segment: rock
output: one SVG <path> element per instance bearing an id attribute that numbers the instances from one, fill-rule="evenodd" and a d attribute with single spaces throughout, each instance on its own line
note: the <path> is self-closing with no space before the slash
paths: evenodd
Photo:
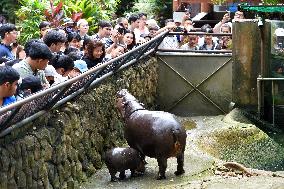
<path id="1" fill-rule="evenodd" d="M 8 185 L 7 189 L 13 189 L 17 188 L 17 186 L 16 182 L 14 178 L 12 178 L 8 180 Z"/>
<path id="2" fill-rule="evenodd" d="M 9 168 L 10 160 L 9 153 L 6 149 L 2 149 L 0 159 L 0 163 L 1 161 L 0 165 L 2 165 L 1 170 L 4 172 L 8 172 Z"/>
<path id="3" fill-rule="evenodd" d="M 28 170 L 26 170 L 25 174 L 26 172 L 26 182 L 27 188 L 32 188 L 33 185 L 32 172 L 29 168 Z"/>
<path id="4" fill-rule="evenodd" d="M 3 189 L 1 188 L 6 189 L 8 185 L 8 179 L 7 172 L 0 172 L 0 188 Z"/>
<path id="5" fill-rule="evenodd" d="M 24 172 L 20 169 L 21 170 L 16 169 L 15 175 L 15 179 L 18 187 L 21 188 L 26 188 L 26 184 L 27 184 L 26 180 L 26 176 Z"/>
<path id="6" fill-rule="evenodd" d="M 102 155 L 105 149 L 125 143 L 123 136 L 123 122 L 115 108 L 115 100 L 114 96 L 119 89 L 131 86 L 131 91 L 138 95 L 141 100 L 148 104 L 153 104 L 156 84 L 156 77 L 155 73 L 156 66 L 154 61 L 151 67 L 141 64 L 126 70 L 107 79 L 94 89 L 89 89 L 86 94 L 80 96 L 55 110 L 52 110 L 43 116 L 24 126 L 13 131 L 12 134 L 0 140 L 4 141 L 0 149 L 0 163 L 1 167 L 0 174 L 1 188 L 5 188 L 8 184 L 7 180 L 11 180 L 11 186 L 15 187 L 15 183 L 24 188 L 71 188 L 84 181 L 90 176 L 95 173 L 97 169 L 102 167 Z"/>

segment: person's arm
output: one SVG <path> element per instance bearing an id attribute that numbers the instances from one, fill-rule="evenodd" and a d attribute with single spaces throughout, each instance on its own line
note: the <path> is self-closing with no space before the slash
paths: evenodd
<path id="1" fill-rule="evenodd" d="M 115 33 L 113 33 L 111 37 L 111 40 L 114 42 L 107 48 L 106 49 L 106 54 L 110 54 L 113 49 L 114 49 L 118 42 L 118 36 L 117 32 Z"/>
<path id="2" fill-rule="evenodd" d="M 222 25 L 230 20 L 230 18 L 229 13 L 226 13 L 223 17 L 221 21 L 216 24 L 213 29 L 213 32 L 216 33 L 220 33 L 220 29 Z"/>
<path id="3" fill-rule="evenodd" d="M 171 25 L 170 26 L 166 26 L 162 28 L 159 29 L 155 34 L 155 36 L 167 30 L 173 29 L 177 26 Z"/>

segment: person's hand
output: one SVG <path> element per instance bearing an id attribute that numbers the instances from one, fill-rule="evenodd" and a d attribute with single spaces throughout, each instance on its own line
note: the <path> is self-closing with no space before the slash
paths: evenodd
<path id="1" fill-rule="evenodd" d="M 111 37 L 113 42 L 116 43 L 118 42 L 119 33 L 118 32 L 115 28 L 113 31 L 112 29 Z"/>
<path id="2" fill-rule="evenodd" d="M 194 29 L 193 25 L 188 25 L 190 26 L 185 27 L 185 29 L 188 33 L 189 32 Z"/>
<path id="3" fill-rule="evenodd" d="M 47 84 L 42 84 L 44 90 L 45 89 L 46 89 L 50 87 L 50 85 L 46 83 Z"/>
<path id="4" fill-rule="evenodd" d="M 182 18 L 183 22 L 184 21 L 189 18 L 190 18 L 190 13 L 189 12 L 185 12 L 185 13 Z"/>
<path id="5" fill-rule="evenodd" d="M 230 21 L 230 17 L 229 13 L 226 13 L 223 17 L 222 21 L 221 21 L 223 24 Z"/>
<path id="6" fill-rule="evenodd" d="M 173 30 L 176 29 L 176 25 L 174 24 L 169 24 L 165 26 L 165 29 L 167 29 L 171 31 L 175 31 Z"/>
<path id="7" fill-rule="evenodd" d="M 77 71 L 73 69 L 73 70 L 69 72 L 68 77 L 70 79 L 75 77 L 80 74 L 77 73 L 79 72 L 75 72 Z"/>

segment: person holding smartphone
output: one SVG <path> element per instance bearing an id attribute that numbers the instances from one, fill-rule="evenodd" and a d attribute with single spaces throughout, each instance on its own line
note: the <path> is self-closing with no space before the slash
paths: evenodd
<path id="1" fill-rule="evenodd" d="M 232 22 L 230 22 L 231 18 L 230 17 L 230 13 L 228 10 L 227 13 L 223 16 L 222 20 L 215 25 L 213 29 L 213 32 L 216 33 L 220 33 L 221 31 L 220 29 L 222 25 L 226 23 L 227 24 L 229 24 L 232 29 Z M 242 20 L 243 18 L 244 20 L 244 16 L 243 12 L 239 11 L 235 12 L 235 13 L 234 17 L 232 21 L 235 22 L 237 21 L 238 22 Z"/>

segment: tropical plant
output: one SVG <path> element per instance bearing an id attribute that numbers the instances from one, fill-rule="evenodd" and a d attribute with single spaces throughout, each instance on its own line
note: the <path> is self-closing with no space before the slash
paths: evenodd
<path id="1" fill-rule="evenodd" d="M 47 7 L 48 7 L 47 1 L 43 1 L 41 2 L 37 0 L 20 0 L 19 2 L 21 6 L 21 8 L 16 11 L 17 20 L 16 24 L 20 27 L 20 31 L 21 33 L 18 40 L 19 43 L 23 44 L 30 39 L 35 38 L 39 38 L 40 34 L 39 29 L 39 23 L 44 20 L 45 20 L 45 17 L 43 13 L 46 8 Z"/>
<path id="2" fill-rule="evenodd" d="M 75 19 L 76 22 L 78 18 L 85 18 L 89 22 L 90 26 L 90 32 L 94 32 L 96 28 L 98 21 L 102 19 L 111 20 L 112 17 L 120 0 L 62 0 L 19 0 L 21 7 L 16 13 L 17 17 L 17 24 L 21 29 L 21 34 L 19 40 L 20 43 L 24 43 L 28 40 L 32 38 L 37 38 L 40 36 L 38 27 L 41 21 L 48 20 L 52 22 L 56 26 L 62 21 L 64 17 L 69 17 Z"/>
<path id="3" fill-rule="evenodd" d="M 96 31 L 98 21 L 103 19 L 104 20 L 112 20 L 118 4 L 121 1 L 119 0 L 83 0 L 79 1 L 75 0 L 68 0 L 70 1 L 65 1 L 64 8 L 66 16 L 71 17 L 76 13 L 82 13 L 82 18 L 84 18 L 88 21 L 90 26 L 89 31 L 92 33 Z"/>
<path id="4" fill-rule="evenodd" d="M 125 16 L 125 14 L 130 12 L 135 3 L 134 1 L 124 0 L 120 0 L 120 2 L 117 6 L 116 13 L 114 13 L 118 16 L 116 17 L 121 17 Z"/>
<path id="5" fill-rule="evenodd" d="M 149 18 L 152 18 L 156 20 L 161 24 L 162 24 L 163 20 L 167 19 L 168 18 L 172 18 L 172 0 L 137 0 L 132 9 L 132 12 L 142 12 L 147 13 Z"/>
<path id="6" fill-rule="evenodd" d="M 15 16 L 16 18 L 15 12 L 19 7 L 19 5 L 18 0 L 1 0 L 0 3 L 0 13 L 5 15 L 7 20 L 10 22 L 14 22 L 15 20 Z"/>
<path id="7" fill-rule="evenodd" d="M 276 5 L 276 4 L 280 3 L 279 0 L 264 0 L 261 2 L 265 5 L 269 5 L 268 4 L 272 5 Z"/>

